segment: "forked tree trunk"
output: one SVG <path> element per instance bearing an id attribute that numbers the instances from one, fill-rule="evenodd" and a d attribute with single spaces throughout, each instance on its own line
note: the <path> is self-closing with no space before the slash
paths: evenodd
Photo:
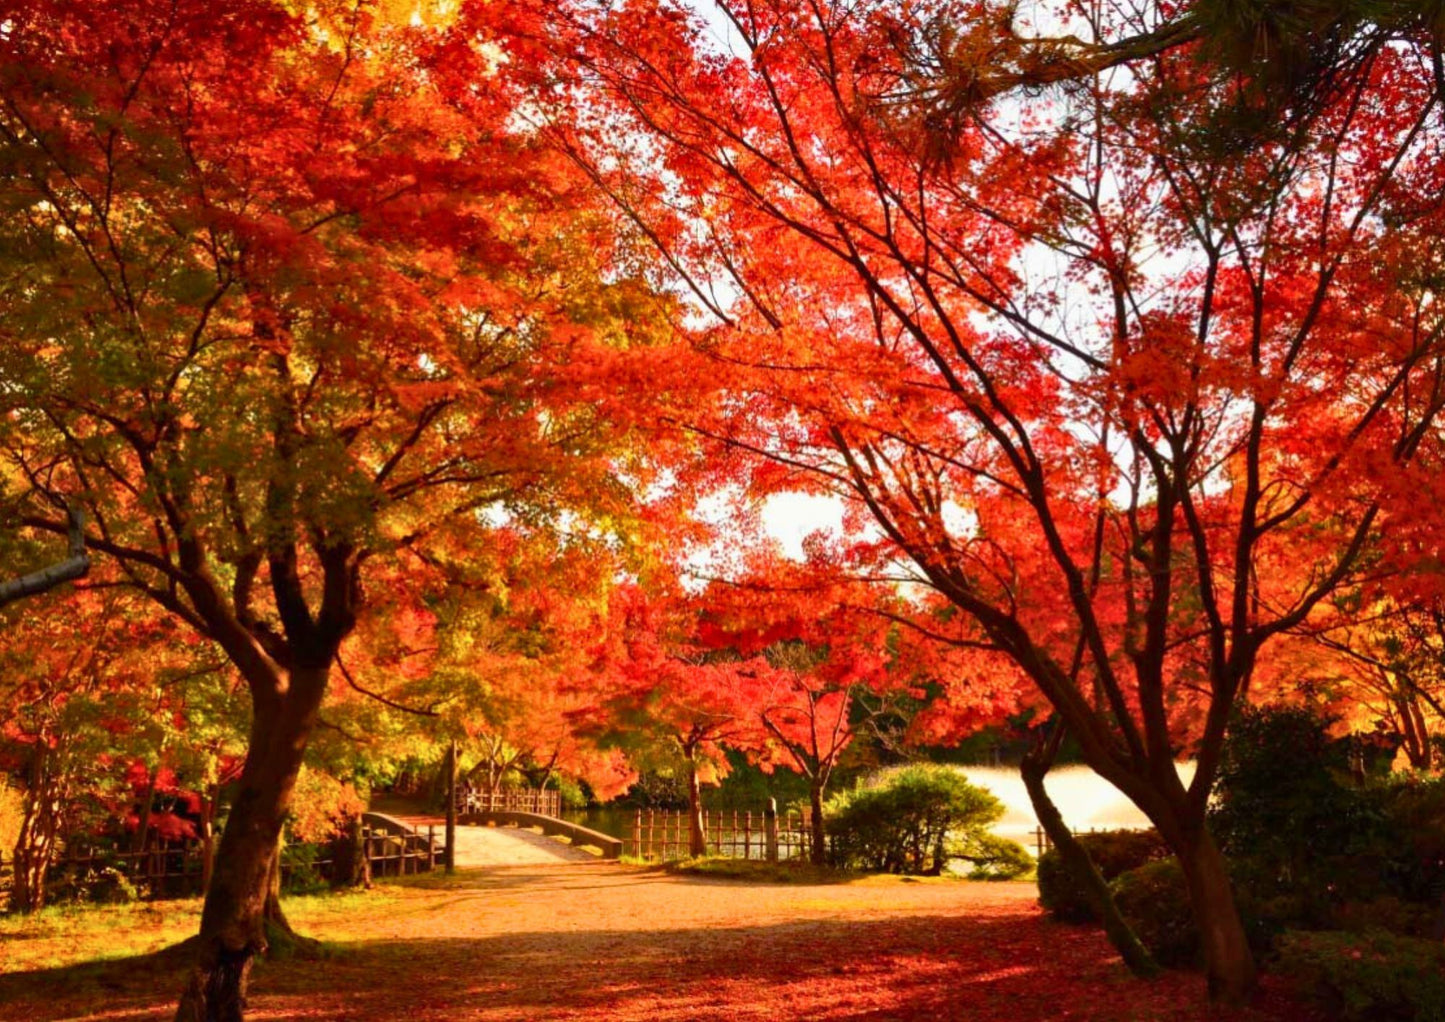
<path id="1" fill-rule="evenodd" d="M 1101 919 L 1106 935 L 1132 973 L 1141 978 L 1153 978 L 1162 971 L 1120 912 L 1111 891 L 1083 845 L 1076 839 L 1047 793 L 1044 782 L 1048 764 L 1032 753 L 1025 756 L 1020 766 L 1021 774 L 1035 814 L 1073 882 L 1082 888 L 1091 906 Z"/>
<path id="2" fill-rule="evenodd" d="M 212 881 L 205 900 L 199 937 L 198 958 L 175 1016 L 177 1022 L 240 1022 L 244 1017 L 246 990 L 253 958 L 267 949 L 268 909 L 272 931 L 290 933 L 274 893 L 281 827 L 326 684 L 326 667 L 293 669 L 287 687 L 266 698 L 257 698 L 246 758 L 228 821 L 220 841 Z"/>
<path id="3" fill-rule="evenodd" d="M 689 852 L 692 857 L 701 857 L 707 854 L 705 825 L 701 800 L 701 786 L 696 760 L 689 757 L 688 762 L 689 835 Z"/>

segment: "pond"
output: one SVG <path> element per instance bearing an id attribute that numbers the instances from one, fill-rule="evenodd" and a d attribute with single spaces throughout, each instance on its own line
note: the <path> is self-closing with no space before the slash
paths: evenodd
<path id="1" fill-rule="evenodd" d="M 1148 820 L 1118 789 L 1085 765 L 1068 765 L 1051 770 L 1045 781 L 1047 790 L 1071 829 L 1081 831 L 1123 828 L 1136 829 L 1149 826 Z M 972 783 L 987 788 L 1005 805 L 1005 814 L 992 829 L 996 834 L 1021 842 L 1032 852 L 1035 847 L 1035 830 L 1038 825 L 1017 767 L 961 766 L 956 768 Z M 631 840 L 634 810 L 604 807 L 563 813 L 568 820 L 619 838 Z M 1191 760 L 1176 765 L 1182 780 L 1187 785 L 1193 777 L 1195 766 Z"/>
<path id="2" fill-rule="evenodd" d="M 1071 829 L 1078 832 L 1096 829 L 1139 829 L 1151 826 L 1146 817 L 1123 793 L 1087 766 L 1079 764 L 1051 769 L 1045 780 L 1046 790 Z M 1014 767 L 958 767 L 970 782 L 988 789 L 1005 805 L 1005 815 L 992 829 L 996 834 L 1019 841 L 1032 851 L 1034 847 L 1034 833 L 1038 824 L 1018 769 Z M 1187 785 L 1194 775 L 1195 763 L 1188 761 L 1175 764 L 1182 781 Z"/>

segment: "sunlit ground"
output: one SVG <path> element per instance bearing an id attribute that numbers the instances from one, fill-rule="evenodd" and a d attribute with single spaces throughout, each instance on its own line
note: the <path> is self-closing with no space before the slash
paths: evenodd
<path id="1" fill-rule="evenodd" d="M 1297 1019 L 1303 1016 L 1279 989 L 1247 1013 L 1207 1015 L 1202 1005 L 1202 979 L 1184 972 L 1147 986 L 1128 978 L 1096 931 L 1051 923 L 1039 913 L 1033 884 L 878 878 L 831 884 L 778 884 L 701 879 L 617 864 L 567 863 L 464 870 L 450 880 L 436 874 L 383 885 L 371 894 L 289 900 L 286 908 L 300 929 L 325 940 L 331 956 L 325 961 L 268 962 L 256 969 L 251 1018 L 353 1020 L 412 1019 L 506 1021 L 588 1018 L 621 1022 L 705 1020 L 959 1019 Z M 30 923 L 6 922 L 0 937 L 0 1019 L 59 1020 L 165 1020 L 185 962 L 146 953 L 194 927 L 195 901 L 156 906 L 50 914 Z"/>

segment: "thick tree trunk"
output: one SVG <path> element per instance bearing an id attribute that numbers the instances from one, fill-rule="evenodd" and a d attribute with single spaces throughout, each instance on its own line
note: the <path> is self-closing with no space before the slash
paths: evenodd
<path id="1" fill-rule="evenodd" d="M 701 784 L 695 760 L 688 759 L 689 831 L 689 852 L 692 857 L 701 857 L 707 854 L 705 825 L 701 800 Z"/>
<path id="2" fill-rule="evenodd" d="M 1086 848 L 1075 838 L 1047 793 L 1044 782 L 1048 766 L 1026 755 L 1019 768 L 1036 816 L 1073 880 L 1085 891 L 1091 905 L 1102 921 L 1106 935 L 1132 973 L 1142 978 L 1152 978 L 1160 973 L 1160 968 L 1121 914 L 1107 884 L 1089 856 Z"/>
<path id="3" fill-rule="evenodd" d="M 21 824 L 14 849 L 14 877 L 10 903 L 11 911 L 29 913 L 43 908 L 47 900 L 46 877 L 54 853 L 65 793 L 62 779 L 55 775 L 54 767 L 58 754 L 42 740 L 36 743 L 29 767 Z"/>
<path id="4" fill-rule="evenodd" d="M 177 1022 L 241 1022 L 244 1016 L 246 989 L 253 957 L 267 949 L 268 909 L 279 915 L 279 903 L 272 894 L 281 827 L 326 683 L 327 667 L 299 668 L 290 672 L 289 685 L 256 702 L 247 755 L 230 815 L 219 845 L 216 864 L 203 909 L 197 961 L 175 1016 Z M 279 933 L 278 920 L 272 916 L 272 930 Z"/>
<path id="5" fill-rule="evenodd" d="M 810 785 L 810 828 L 811 832 L 810 857 L 812 864 L 819 866 L 825 865 L 826 859 L 825 829 L 822 806 L 823 802 L 823 785 L 815 779 Z"/>
<path id="6" fill-rule="evenodd" d="M 1176 851 L 1187 882 L 1195 921 L 1199 931 L 1205 961 L 1210 999 L 1227 1005 L 1243 1005 L 1254 992 L 1257 980 L 1255 962 L 1244 931 L 1223 856 L 1206 828 L 1201 825 L 1196 835 Z"/>
<path id="7" fill-rule="evenodd" d="M 11 910 L 20 913 L 32 913 L 44 907 L 47 897 L 46 876 L 53 851 L 53 842 L 43 831 L 34 827 L 28 815 L 23 822 L 14 852 L 14 876 L 10 904 Z"/>
<path id="8" fill-rule="evenodd" d="M 360 887 L 369 889 L 372 885 L 369 863 L 366 853 L 361 816 L 351 818 L 345 833 L 337 837 L 333 843 L 334 868 L 332 878 L 332 888 Z"/>
<path id="9" fill-rule="evenodd" d="M 278 840 L 275 855 L 272 863 L 264 912 L 264 929 L 267 947 L 266 954 L 268 958 L 309 957 L 318 956 L 321 950 L 320 942 L 312 938 L 304 937 L 293 929 L 281 906 L 283 838 Z"/>

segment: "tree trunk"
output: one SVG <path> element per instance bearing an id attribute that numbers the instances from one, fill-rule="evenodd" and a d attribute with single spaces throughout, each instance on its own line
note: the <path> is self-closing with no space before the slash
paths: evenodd
<path id="1" fill-rule="evenodd" d="M 1235 1006 L 1244 1004 L 1254 992 L 1257 979 L 1255 963 L 1239 915 L 1231 883 L 1226 872 L 1225 861 L 1208 830 L 1201 825 L 1192 840 L 1186 840 L 1178 851 L 1178 859 L 1185 876 L 1205 958 L 1209 995 L 1212 1001 Z"/>
<path id="2" fill-rule="evenodd" d="M 333 867 L 332 888 L 362 887 L 368 889 L 372 886 L 369 864 L 366 852 L 362 820 L 359 815 L 351 818 L 345 833 L 333 841 Z"/>
<path id="3" fill-rule="evenodd" d="M 328 670 L 325 666 L 291 670 L 288 684 L 256 701 L 247 754 L 229 819 L 221 838 L 211 885 L 207 892 L 201 921 L 198 958 L 175 1016 L 177 1022 L 241 1022 L 244 1016 L 246 989 L 253 957 L 267 949 L 268 909 L 280 917 L 270 919 L 272 932 L 289 932 L 273 892 L 281 827 L 325 687 Z"/>
<path id="4" fill-rule="evenodd" d="M 812 864 L 819 866 L 825 865 L 826 861 L 825 828 L 822 809 L 823 785 L 815 779 L 810 785 L 810 828 L 811 832 L 810 857 Z"/>
<path id="5" fill-rule="evenodd" d="M 701 857 L 707 854 L 705 825 L 701 800 L 701 786 L 696 761 L 689 757 L 688 768 L 689 830 L 689 852 L 692 857 Z"/>
<path id="6" fill-rule="evenodd" d="M 452 875 L 455 869 L 456 818 L 457 804 L 457 744 L 454 739 L 449 745 L 446 760 L 447 781 L 446 790 L 445 837 L 444 852 L 444 867 L 446 875 Z"/>
<path id="7" fill-rule="evenodd" d="M 1020 765 L 1021 774 L 1036 816 L 1073 881 L 1084 890 L 1091 906 L 1103 922 L 1106 935 L 1132 973 L 1140 978 L 1153 978 L 1161 972 L 1160 968 L 1121 914 L 1107 884 L 1089 856 L 1086 848 L 1075 838 L 1047 793 L 1044 783 L 1047 765 L 1031 755 L 1026 755 Z"/>
<path id="8" fill-rule="evenodd" d="M 312 938 L 304 937 L 293 929 L 281 906 L 283 836 L 278 840 L 270 872 L 264 914 L 264 930 L 267 944 L 266 953 L 268 959 L 284 959 L 292 957 L 318 957 L 321 950 L 320 942 Z"/>
<path id="9" fill-rule="evenodd" d="M 132 846 L 132 851 L 136 853 L 144 853 L 152 814 L 159 768 L 153 771 L 148 768 L 147 782 L 138 818 L 138 824 L 136 834 Z"/>
<path id="10" fill-rule="evenodd" d="M 219 785 L 212 785 L 201 801 L 200 838 L 202 861 L 202 895 L 209 890 L 214 870 L 214 825 L 215 803 Z"/>
<path id="11" fill-rule="evenodd" d="M 54 853 L 64 799 L 63 782 L 54 774 L 53 763 L 57 755 L 42 738 L 36 743 L 29 767 L 22 819 L 14 850 L 14 875 L 10 906 L 12 910 L 21 913 L 30 913 L 43 908 L 47 898 L 46 875 Z"/>

